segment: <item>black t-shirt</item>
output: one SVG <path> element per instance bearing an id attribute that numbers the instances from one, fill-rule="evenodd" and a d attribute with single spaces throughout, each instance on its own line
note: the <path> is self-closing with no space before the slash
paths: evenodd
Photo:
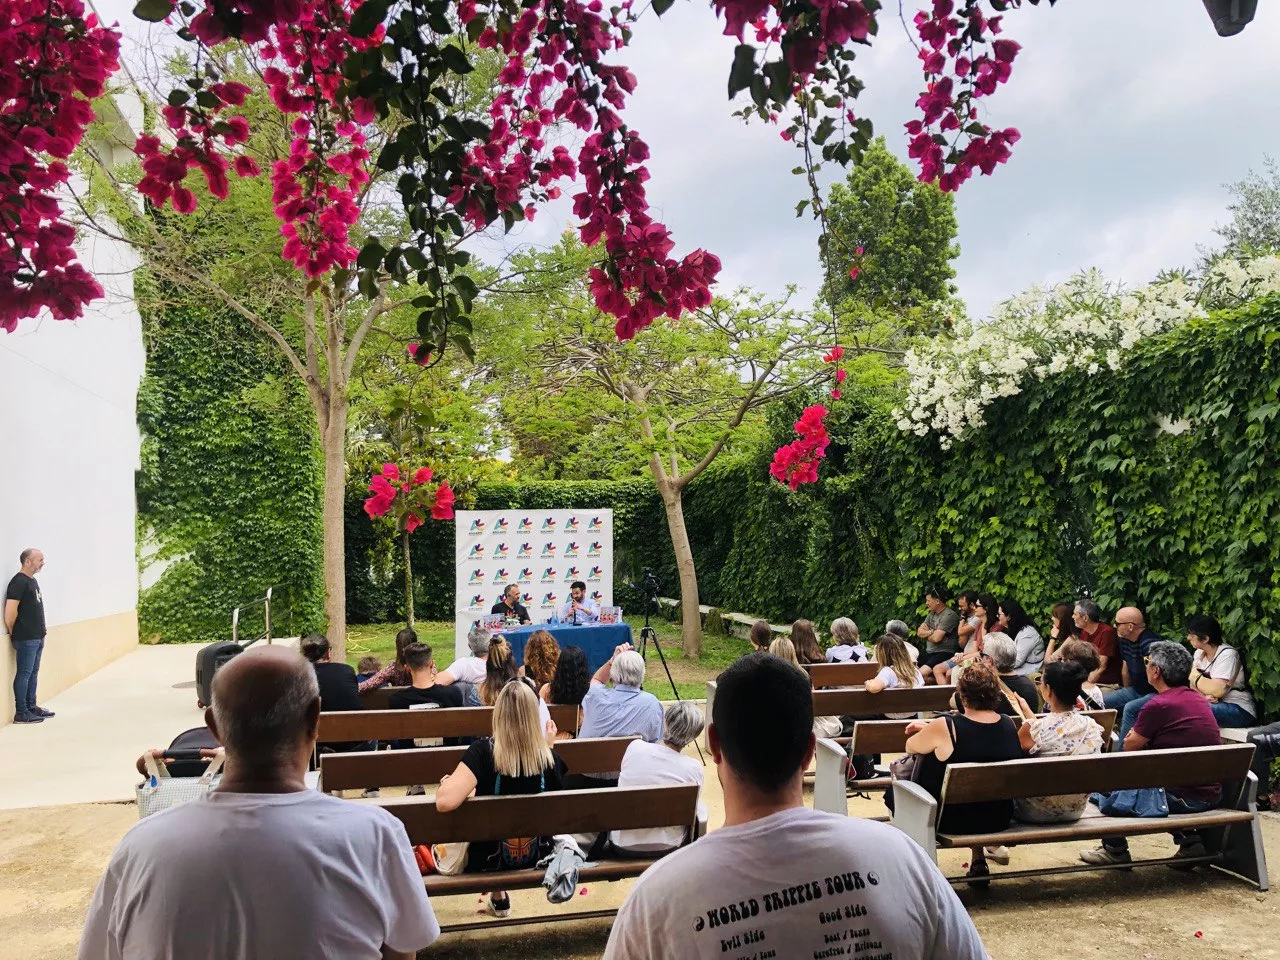
<path id="1" fill-rule="evenodd" d="M 519 619 L 521 623 L 531 622 L 531 619 L 525 606 L 518 601 L 513 608 L 509 608 L 501 599 L 499 602 L 495 603 L 491 610 L 491 615 L 501 615 L 505 617 L 513 616 Z"/>
<path id="2" fill-rule="evenodd" d="M 1011 691 L 1025 699 L 1033 711 L 1039 711 L 1040 698 L 1035 685 L 1026 675 L 1013 675 L 1001 675 L 1000 678 Z M 1016 716 L 1019 712 L 1009 704 L 1007 698 L 1002 697 L 998 712 Z"/>
<path id="3" fill-rule="evenodd" d="M 432 704 L 442 707 L 460 707 L 464 705 L 462 692 L 454 685 L 445 686 L 437 684 L 427 688 L 406 687 L 391 694 L 388 701 L 389 707 L 393 709 L 407 709 L 413 706 L 425 704 Z"/>
<path id="4" fill-rule="evenodd" d="M 345 663 L 333 662 L 319 662 L 313 664 L 320 689 L 322 712 L 361 710 L 363 706 L 358 690 L 358 682 L 353 668 Z"/>
<path id="5" fill-rule="evenodd" d="M 39 640 L 46 635 L 45 617 L 41 593 L 37 580 L 19 571 L 13 577 L 7 586 L 6 599 L 19 601 L 17 615 L 11 634 L 11 641 Z"/>
<path id="6" fill-rule="evenodd" d="M 566 766 L 558 754 L 553 754 L 553 763 L 539 775 L 522 777 L 502 777 L 500 793 L 497 789 L 497 775 L 494 765 L 492 739 L 487 737 L 473 742 L 464 754 L 461 761 L 473 774 L 477 780 L 476 796 L 512 795 L 531 794 L 562 789 Z M 473 871 L 498 869 L 499 842 L 473 842 L 469 849 L 468 869 Z"/>

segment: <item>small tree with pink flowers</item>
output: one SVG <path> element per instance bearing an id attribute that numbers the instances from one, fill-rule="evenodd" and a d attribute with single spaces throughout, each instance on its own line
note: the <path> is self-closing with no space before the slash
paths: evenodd
<path id="1" fill-rule="evenodd" d="M 407 624 L 411 627 L 415 624 L 410 544 L 410 535 L 428 519 L 448 520 L 454 517 L 454 492 L 446 481 L 433 484 L 433 471 L 427 467 L 403 471 L 395 463 L 385 463 L 379 472 L 372 477 L 368 490 L 373 494 L 364 502 L 364 508 L 371 520 L 390 515 L 395 522 L 401 538 L 405 571 L 405 599 Z"/>

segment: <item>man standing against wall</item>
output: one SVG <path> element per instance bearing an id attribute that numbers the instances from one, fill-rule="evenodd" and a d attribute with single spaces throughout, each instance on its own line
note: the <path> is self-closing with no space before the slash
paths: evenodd
<path id="1" fill-rule="evenodd" d="M 36 705 L 37 677 L 46 634 L 44 611 L 41 592 L 34 575 L 44 567 L 44 558 L 40 549 L 26 548 L 20 555 L 21 570 L 10 580 L 7 588 L 4 612 L 4 624 L 17 653 L 17 668 L 14 683 L 15 723 L 38 723 L 55 714 Z"/>

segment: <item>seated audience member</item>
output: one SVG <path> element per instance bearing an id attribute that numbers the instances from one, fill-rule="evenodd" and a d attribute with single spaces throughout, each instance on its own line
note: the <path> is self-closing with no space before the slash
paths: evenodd
<path id="1" fill-rule="evenodd" d="M 1257 721 L 1257 710 L 1242 657 L 1234 647 L 1223 643 L 1221 626 L 1214 616 L 1200 614 L 1189 617 L 1187 624 L 1187 640 L 1194 649 L 1191 686 L 1208 700 L 1212 714 L 1220 727 L 1253 727 Z"/>
<path id="2" fill-rule="evenodd" d="M 625 787 L 695 783 L 701 788 L 704 780 L 702 766 L 695 758 L 683 755 L 683 751 L 704 729 L 703 711 L 688 701 L 678 701 L 664 707 L 663 742 L 655 744 L 637 740 L 629 745 L 622 760 L 618 786 Z M 673 850 L 683 845 L 688 838 L 686 828 L 678 826 L 612 831 L 609 838 L 613 847 L 620 852 L 648 856 Z M 699 798 L 698 809 L 700 818 L 706 816 L 706 808 Z"/>
<path id="3" fill-rule="evenodd" d="M 488 630 L 476 623 L 467 634 L 467 646 L 471 654 L 457 659 L 446 669 L 438 675 L 436 682 L 446 686 L 458 682 L 466 683 L 478 688 L 486 678 L 486 667 L 492 633 Z"/>
<path id="4" fill-rule="evenodd" d="M 1099 687 L 1086 679 L 1097 671 L 1100 661 L 1096 650 L 1090 643 L 1077 639 L 1068 639 L 1060 645 L 1054 655 L 1055 660 L 1077 663 L 1086 670 L 1086 676 L 1077 705 L 1078 710 L 1096 710 L 1105 709 L 1105 696 Z"/>
<path id="5" fill-rule="evenodd" d="M 410 673 L 410 685 L 391 694 L 388 702 L 391 709 L 407 709 L 429 705 L 437 707 L 460 707 L 464 705 L 462 693 L 455 686 L 443 685 L 439 683 L 431 646 L 416 642 L 405 649 L 404 658 Z"/>
<path id="6" fill-rule="evenodd" d="M 568 623 L 588 624 L 598 622 L 600 615 L 600 608 L 598 603 L 593 599 L 586 596 L 586 583 L 579 580 L 572 583 L 570 587 L 570 596 L 561 606 L 558 611 L 558 618 L 561 622 Z"/>
<path id="7" fill-rule="evenodd" d="M 662 735 L 663 713 L 661 704 L 654 695 L 642 690 L 645 674 L 645 661 L 628 643 L 616 648 L 613 657 L 600 668 L 592 678 L 589 690 L 582 703 L 583 721 L 578 736 L 585 738 L 638 736 L 650 743 L 660 742 Z M 588 786 L 608 786 L 616 784 L 616 774 L 601 774 L 585 778 Z"/>
<path id="8" fill-rule="evenodd" d="M 382 669 L 382 661 L 378 656 L 367 655 L 361 658 L 358 662 L 356 675 L 358 684 L 368 679 Z"/>
<path id="9" fill-rule="evenodd" d="M 358 685 L 359 692 L 362 693 L 388 685 L 403 686 L 409 682 L 409 675 L 402 658 L 404 648 L 418 640 L 416 633 L 412 628 L 405 627 L 398 632 L 395 639 L 396 656 L 394 660 Z"/>
<path id="10" fill-rule="evenodd" d="M 773 637 L 771 625 L 766 620 L 758 620 L 753 623 L 748 637 L 752 647 L 752 652 L 767 652 Z"/>
<path id="11" fill-rule="evenodd" d="M 1028 701 L 1022 700 L 1023 723 L 1019 731 L 1020 744 L 1031 756 L 1049 757 L 1100 754 L 1104 741 L 1104 729 L 1090 717 L 1077 712 L 1075 708 L 1087 672 L 1075 662 L 1056 661 L 1046 664 L 1040 679 L 1039 687 L 1047 712 L 1045 716 L 1036 716 Z M 1037 823 L 1073 822 L 1080 819 L 1088 802 L 1087 793 L 1018 799 L 1014 801 L 1016 818 L 1024 822 Z"/>
<path id="12" fill-rule="evenodd" d="M 1023 754 L 1017 727 L 1009 717 L 998 711 L 1005 699 L 997 674 L 989 661 L 981 658 L 968 666 L 957 678 L 957 697 L 962 711 L 929 721 L 915 721 L 908 726 L 907 752 L 920 757 L 916 782 L 933 797 L 939 797 L 948 764 L 997 762 L 1020 758 Z M 947 804 L 937 826 L 938 832 L 963 834 L 997 832 L 1008 828 L 1013 814 L 1013 801 L 986 801 L 975 803 Z M 1007 862 L 1008 853 L 996 847 L 988 851 L 976 847 L 971 852 L 970 877 L 985 877 L 989 875 L 987 856 Z M 894 795 L 891 789 L 885 793 L 885 804 L 892 810 Z"/>
<path id="13" fill-rule="evenodd" d="M 520 588 L 517 584 L 507 584 L 500 599 L 491 607 L 491 615 L 500 615 L 507 619 L 514 619 L 523 625 L 529 625 L 531 621 L 527 610 L 520 600 L 521 593 Z"/>
<path id="14" fill-rule="evenodd" d="M 821 956 L 835 925 L 824 923 L 825 914 L 857 915 L 863 940 L 878 942 L 877 952 L 900 960 L 982 960 L 987 954 L 968 914 L 929 856 L 904 834 L 884 823 L 815 811 L 804 806 L 803 777 L 815 751 L 811 687 L 795 668 L 767 654 L 755 653 L 740 659 L 719 676 L 708 741 L 725 795 L 725 826 L 661 859 L 635 882 L 613 925 L 605 953 L 606 960 L 690 960 L 722 955 L 726 939 L 749 929 L 755 939 L 747 954 L 766 949 L 786 958 Z M 743 923 L 733 922 L 741 904 L 757 907 Z M 823 878 L 844 876 L 857 882 L 823 887 Z"/>
<path id="15" fill-rule="evenodd" d="M 1044 661 L 1045 644 L 1043 639 L 1022 606 L 1015 600 L 1007 599 L 999 605 L 997 621 L 1000 629 L 1013 639 L 1016 651 L 1013 673 L 1028 677 L 1040 671 Z"/>
<path id="16" fill-rule="evenodd" d="M 1272 759 L 1280 758 L 1280 720 L 1251 730 L 1247 735 L 1247 741 L 1255 746 L 1255 752 L 1251 768 L 1258 780 L 1257 807 L 1261 810 L 1271 810 L 1274 804 L 1272 795 L 1271 768 Z"/>
<path id="17" fill-rule="evenodd" d="M 984 642 L 984 656 L 988 658 L 998 675 L 1003 687 L 1015 695 L 1012 702 L 1007 694 L 999 708 L 999 712 L 1014 716 L 1020 715 L 1016 698 L 1021 697 L 1035 710 L 1039 709 L 1039 694 L 1030 678 L 1015 672 L 1014 667 L 1016 660 L 1016 645 L 1007 633 L 994 632 L 986 635 Z"/>
<path id="18" fill-rule="evenodd" d="M 800 665 L 793 642 L 789 638 L 781 637 L 772 641 L 768 648 L 768 652 L 799 667 Z"/>
<path id="19" fill-rule="evenodd" d="M 1054 605 L 1051 609 L 1051 626 L 1048 644 L 1045 653 L 1045 662 L 1053 659 L 1055 651 L 1059 645 L 1073 639 L 1078 639 L 1078 631 L 1074 623 L 1074 604 L 1067 602 L 1062 602 Z"/>
<path id="20" fill-rule="evenodd" d="M 826 661 L 833 663 L 860 662 L 868 660 L 868 652 L 866 646 L 861 642 L 859 629 L 853 619 L 842 617 L 833 621 L 830 628 L 833 645 L 826 652 Z"/>
<path id="21" fill-rule="evenodd" d="M 501 635 L 494 635 L 490 637 L 486 661 L 486 674 L 477 689 L 482 704 L 486 706 L 494 706 L 498 695 L 508 682 L 519 677 L 519 670 L 509 643 Z"/>
<path id="22" fill-rule="evenodd" d="M 1189 687 L 1192 664 L 1191 654 L 1179 644 L 1159 640 L 1151 645 L 1145 667 L 1148 680 L 1157 693 L 1142 707 L 1135 724 L 1122 743 L 1125 751 L 1148 749 L 1174 749 L 1221 744 L 1219 729 L 1206 698 Z M 1223 796 L 1221 784 L 1209 786 L 1166 788 L 1169 812 L 1175 814 L 1202 812 L 1217 805 Z M 1126 838 L 1107 837 L 1097 849 L 1082 852 L 1079 859 L 1091 864 L 1127 863 L 1131 860 Z M 1179 848 L 1176 856 L 1182 858 L 1206 855 L 1197 831 L 1174 831 L 1173 836 Z"/>
<path id="23" fill-rule="evenodd" d="M 1102 613 L 1098 604 L 1089 598 L 1076 603 L 1073 618 L 1081 639 L 1093 645 L 1098 654 L 1100 663 L 1099 669 L 1088 679 L 1103 689 L 1104 694 L 1120 686 L 1122 678 L 1116 633 L 1112 626 L 1100 620 Z"/>
<path id="24" fill-rule="evenodd" d="M 551 704 L 575 705 L 580 707 L 590 687 L 591 674 L 586 654 L 580 647 L 571 645 L 561 649 L 551 680 L 539 690 L 539 696 L 545 702 Z"/>
<path id="25" fill-rule="evenodd" d="M 983 653 L 983 642 L 986 634 L 1000 629 L 997 622 L 999 607 L 993 595 L 984 593 L 977 595 L 972 604 L 974 627 L 962 649 L 943 662 L 936 665 L 933 669 L 933 680 L 940 685 L 946 685 L 954 682 L 954 671 L 978 658 Z"/>
<path id="26" fill-rule="evenodd" d="M 1114 626 L 1117 636 L 1117 649 L 1121 664 L 1121 687 L 1104 695 L 1105 708 L 1117 710 L 1120 721 L 1121 742 L 1132 727 L 1141 708 L 1154 694 L 1154 690 L 1146 681 L 1145 659 L 1152 643 L 1160 641 L 1160 637 L 1146 626 L 1144 614 L 1136 607 L 1128 606 L 1117 611 Z"/>
<path id="27" fill-rule="evenodd" d="M 213 682 L 214 706 L 205 711 L 206 722 L 225 748 L 226 760 L 220 784 L 203 799 L 181 805 L 136 823 L 119 843 L 93 896 L 79 949 L 82 960 L 116 957 L 252 958 L 282 957 L 411 958 L 438 938 L 439 930 L 403 825 L 382 808 L 335 798 L 307 787 L 304 778 L 315 743 L 321 697 L 314 669 L 294 651 L 278 645 L 247 650 L 218 671 Z"/>
<path id="28" fill-rule="evenodd" d="M 887 689 L 916 688 L 925 685 L 920 671 L 911 659 L 904 641 L 894 635 L 886 634 L 877 641 L 874 653 L 876 662 L 880 668 L 876 676 L 866 682 L 865 688 L 868 693 L 877 694 Z M 888 719 L 912 719 L 918 715 L 914 713 L 888 713 L 883 715 Z"/>
<path id="29" fill-rule="evenodd" d="M 960 621 L 957 627 L 958 644 L 962 650 L 978 626 L 979 619 L 974 608 L 979 594 L 972 590 L 962 590 L 957 596 L 957 611 L 960 617 Z"/>
<path id="30" fill-rule="evenodd" d="M 911 634 L 909 626 L 905 621 L 894 619 L 886 622 L 884 633 L 896 636 L 903 640 L 911 656 L 913 663 L 919 663 L 919 649 L 910 642 Z"/>
<path id="31" fill-rule="evenodd" d="M 925 591 L 924 600 L 928 613 L 916 632 L 918 638 L 925 640 L 925 649 L 917 661 L 927 683 L 939 681 L 933 675 L 933 667 L 950 659 L 958 650 L 958 627 L 960 619 L 956 611 L 947 605 L 947 595 L 940 586 L 932 586 Z"/>
<path id="32" fill-rule="evenodd" d="M 442 812 L 456 810 L 471 796 L 499 796 L 532 794 L 563 789 L 564 763 L 551 749 L 556 733 L 554 722 L 539 720 L 538 699 L 526 682 L 518 680 L 504 685 L 496 697 L 493 718 L 493 736 L 479 739 L 470 745 L 454 772 L 442 779 L 435 797 L 436 808 Z M 531 867 L 545 853 L 548 838 L 523 838 L 526 842 L 518 848 L 510 841 L 472 841 L 468 851 L 468 873 Z M 510 914 L 510 900 L 507 891 L 494 891 L 489 894 L 488 909 L 494 916 L 504 917 Z"/>
<path id="33" fill-rule="evenodd" d="M 520 674 L 532 680 L 538 688 L 548 684 L 554 674 L 561 650 L 558 643 L 552 634 L 545 630 L 535 630 L 526 641 L 524 652 L 524 663 L 520 670 Z"/>
<path id="34" fill-rule="evenodd" d="M 789 638 L 794 646 L 798 663 L 802 665 L 808 665 L 826 662 L 825 654 L 818 640 L 814 624 L 805 618 L 794 621 Z"/>
<path id="35" fill-rule="evenodd" d="M 355 671 L 347 663 L 339 663 L 331 661 L 331 646 L 327 638 L 319 634 L 312 634 L 302 638 L 299 649 L 305 659 L 312 664 L 320 690 L 322 712 L 361 710 L 363 706 L 359 694 Z"/>

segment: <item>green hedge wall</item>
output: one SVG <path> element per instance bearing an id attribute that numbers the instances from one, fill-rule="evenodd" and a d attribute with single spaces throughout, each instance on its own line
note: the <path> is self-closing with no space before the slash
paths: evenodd
<path id="1" fill-rule="evenodd" d="M 160 297 L 140 274 L 140 303 L 161 304 L 143 311 L 147 371 L 138 396 L 138 419 L 143 438 L 142 464 L 136 480 L 141 565 L 157 564 L 164 569 L 157 581 L 141 591 L 139 607 L 140 632 L 145 641 L 202 642 L 231 638 L 231 609 L 274 588 L 273 617 L 277 636 L 318 629 L 324 624 L 320 494 L 322 477 L 313 413 L 300 385 L 271 346 L 226 312 L 164 290 Z M 261 616 L 248 615 L 242 627 L 250 636 L 261 630 Z"/>

